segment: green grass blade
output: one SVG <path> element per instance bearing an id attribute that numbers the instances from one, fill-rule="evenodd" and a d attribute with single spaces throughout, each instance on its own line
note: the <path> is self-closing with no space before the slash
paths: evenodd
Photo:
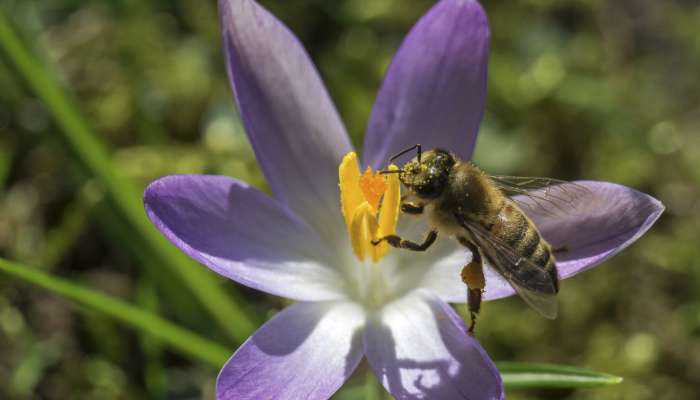
<path id="1" fill-rule="evenodd" d="M 502 376 L 505 386 L 510 389 L 529 388 L 579 388 L 598 387 L 622 383 L 623 378 L 616 376 L 582 368 L 552 364 L 536 363 L 498 362 L 497 366 Z"/>
<path id="2" fill-rule="evenodd" d="M 0 270 L 14 277 L 38 286 L 75 302 L 89 309 L 103 314 L 132 327 L 161 341 L 180 353 L 191 358 L 208 364 L 216 368 L 220 368 L 230 355 L 232 351 L 195 333 L 181 327 L 169 321 L 119 299 L 101 293 L 62 278 L 59 278 L 27 266 L 6 260 L 0 258 Z"/>
<path id="3" fill-rule="evenodd" d="M 4 138 L 0 139 L 0 190 L 4 189 L 6 181 L 9 175 L 12 162 L 14 155 L 14 145 Z"/>
<path id="4" fill-rule="evenodd" d="M 161 342 L 149 335 L 143 335 L 139 338 L 140 345 L 144 355 L 143 372 L 143 379 L 151 399 L 163 399 L 167 398 L 167 369 L 164 364 L 163 359 L 164 347 Z M 151 313 L 158 313 L 159 309 L 159 301 L 157 293 L 154 286 L 148 277 L 142 277 L 139 282 L 138 292 L 136 301 L 142 309 Z"/>
<path id="5" fill-rule="evenodd" d="M 201 307 L 188 296 L 182 295 L 189 293 L 184 281 L 177 279 L 162 279 L 162 273 L 158 270 L 157 265 L 153 265 L 154 261 L 140 244 L 133 241 L 131 231 L 125 221 L 119 218 L 114 209 L 105 204 L 100 204 L 95 212 L 98 224 L 108 240 L 114 243 L 121 243 L 125 251 L 140 265 L 144 267 L 143 271 L 157 286 L 158 293 L 167 301 L 167 306 L 175 319 L 179 321 L 186 321 L 189 326 L 207 326 L 210 330 L 214 327 L 202 314 Z"/>
<path id="6" fill-rule="evenodd" d="M 0 50 L 24 81 L 44 103 L 47 110 L 54 120 L 70 149 L 76 155 L 87 172 L 103 185 L 108 199 L 121 217 L 127 221 L 134 234 L 133 240 L 141 244 L 160 268 L 172 268 L 176 274 L 187 286 L 207 311 L 231 337 L 240 343 L 246 339 L 255 328 L 254 318 L 246 313 L 242 307 L 217 282 L 214 276 L 182 254 L 158 233 L 145 216 L 141 199 L 141 192 L 127 179 L 114 168 L 109 153 L 92 128 L 83 117 L 72 99 L 34 54 L 25 47 L 2 10 L 0 10 Z"/>

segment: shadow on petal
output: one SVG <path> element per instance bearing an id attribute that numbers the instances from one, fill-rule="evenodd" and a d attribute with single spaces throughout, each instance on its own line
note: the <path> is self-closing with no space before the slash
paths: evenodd
<path id="1" fill-rule="evenodd" d="M 339 388 L 352 373 L 362 359 L 361 333 L 364 322 L 364 312 L 355 304 L 339 302 L 316 302 L 312 303 L 298 303 L 285 309 L 264 325 L 240 347 L 222 369 L 217 380 L 217 400 L 263 399 L 327 399 Z"/>
<path id="2" fill-rule="evenodd" d="M 495 366 L 474 338 L 466 334 L 462 321 L 448 305 L 429 295 L 399 300 L 399 304 L 389 305 L 388 313 L 376 319 L 368 326 L 365 341 L 366 355 L 374 371 L 384 386 L 395 398 L 403 400 L 442 399 L 499 400 L 503 395 L 503 385 Z"/>
<path id="3" fill-rule="evenodd" d="M 316 304 L 308 304 L 303 306 L 314 310 L 304 314 L 295 314 L 295 318 L 287 318 L 283 313 L 280 318 L 274 318 L 264 325 L 264 329 L 260 329 L 257 334 L 250 338 L 251 343 L 266 354 L 272 356 L 283 356 L 288 355 L 299 349 L 301 345 L 305 342 L 316 328 L 318 324 L 327 314 L 330 309 L 322 307 L 314 307 Z"/>

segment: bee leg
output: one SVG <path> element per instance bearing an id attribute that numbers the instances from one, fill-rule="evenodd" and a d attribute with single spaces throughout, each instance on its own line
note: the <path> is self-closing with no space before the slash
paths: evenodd
<path id="1" fill-rule="evenodd" d="M 393 247 L 405 249 L 415 251 L 424 251 L 428 249 L 435 241 L 437 237 L 437 230 L 431 230 L 426 237 L 423 243 L 418 243 L 403 239 L 399 236 L 395 235 L 389 235 L 373 241 L 371 243 L 376 246 L 383 241 L 385 241 Z"/>
<path id="2" fill-rule="evenodd" d="M 423 205 L 421 205 L 416 203 L 408 202 L 402 202 L 400 208 L 403 213 L 405 213 L 415 215 L 419 215 L 423 213 L 424 209 Z"/>
<path id="3" fill-rule="evenodd" d="M 568 251 L 568 247 L 565 245 L 563 246 L 562 246 L 552 250 L 552 253 L 556 254 L 559 253 L 563 253 Z"/>
<path id="4" fill-rule="evenodd" d="M 468 302 L 470 314 L 470 323 L 468 333 L 473 336 L 476 323 L 477 314 L 479 313 L 483 290 L 481 289 L 476 289 L 468 288 Z"/>
<path id="5" fill-rule="evenodd" d="M 478 247 L 463 238 L 459 238 L 460 243 L 468 247 L 472 254 L 472 260 L 462 269 L 461 278 L 468 288 L 468 306 L 471 320 L 468 333 L 473 335 L 476 323 L 476 317 L 480 310 L 483 291 L 485 287 L 485 278 L 483 272 L 483 264 L 481 255 Z"/>

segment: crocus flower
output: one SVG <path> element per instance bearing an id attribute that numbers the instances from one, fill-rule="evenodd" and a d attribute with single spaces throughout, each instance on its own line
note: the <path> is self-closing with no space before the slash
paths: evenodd
<path id="1" fill-rule="evenodd" d="M 469 252 L 446 237 L 424 254 L 381 250 L 376 254 L 365 242 L 380 231 L 394 229 L 397 183 L 377 181 L 372 171 L 385 166 L 390 155 L 412 144 L 449 149 L 465 160 L 471 156 L 485 105 L 489 32 L 487 17 L 478 2 L 471 0 L 440 0 L 421 18 L 406 37 L 388 70 L 369 121 L 362 160 L 355 156 L 340 118 L 310 59 L 297 39 L 280 21 L 252 0 L 219 0 L 225 56 L 233 92 L 248 136 L 271 189 L 271 197 L 237 180 L 221 176 L 193 175 L 167 176 L 152 183 L 145 191 L 146 213 L 158 229 L 182 251 L 219 274 L 249 287 L 297 301 L 267 322 L 237 350 L 221 370 L 217 382 L 217 399 L 322 399 L 330 397 L 354 371 L 364 356 L 386 389 L 397 399 L 503 399 L 501 375 L 475 338 L 467 334 L 463 323 L 447 302 L 464 303 L 466 290 L 458 276 L 462 267 L 469 259 Z M 579 205 L 582 212 L 563 215 L 531 215 L 546 240 L 568 249 L 557 262 L 562 279 L 575 275 L 609 258 L 642 235 L 660 215 L 664 207 L 650 196 L 616 184 L 600 182 L 580 182 L 591 191 Z M 485 300 L 512 295 L 512 288 L 488 268 Z M 398 228 L 400 234 L 419 240 L 422 234 L 420 223 Z M 339 173 L 343 200 L 342 211 L 339 190 Z"/>

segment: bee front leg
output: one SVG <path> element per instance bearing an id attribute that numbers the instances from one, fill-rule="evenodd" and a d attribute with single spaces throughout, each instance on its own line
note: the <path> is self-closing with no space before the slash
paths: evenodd
<path id="1" fill-rule="evenodd" d="M 424 210 L 424 206 L 416 203 L 408 202 L 402 202 L 400 208 L 402 212 L 407 214 L 418 215 L 422 214 Z"/>
<path id="2" fill-rule="evenodd" d="M 425 251 L 434 243 L 437 238 L 437 230 L 431 230 L 426 237 L 423 243 L 418 243 L 403 239 L 399 236 L 395 235 L 389 235 L 381 238 L 377 240 L 370 242 L 375 246 L 384 241 L 393 247 L 405 249 L 415 251 Z"/>
<path id="3" fill-rule="evenodd" d="M 462 269 L 461 278 L 468 288 L 468 306 L 471 320 L 468 333 L 473 335 L 476 323 L 476 317 L 479 312 L 482 299 L 482 295 L 485 287 L 485 277 L 483 273 L 483 264 L 481 255 L 478 247 L 464 238 L 459 238 L 459 242 L 469 249 L 472 254 L 472 260 Z"/>

